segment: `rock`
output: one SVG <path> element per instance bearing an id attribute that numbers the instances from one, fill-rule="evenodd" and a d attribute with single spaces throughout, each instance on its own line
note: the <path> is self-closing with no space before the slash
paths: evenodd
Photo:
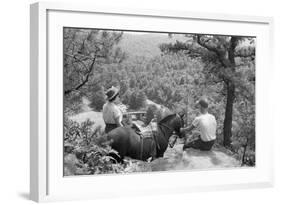
<path id="1" fill-rule="evenodd" d="M 168 148 L 163 157 L 155 160 L 151 162 L 152 171 L 164 171 L 181 170 L 210 169 L 232 168 L 237 167 L 241 167 L 241 163 L 228 154 L 220 150 L 216 149 L 209 151 L 203 151 L 197 150 L 190 148 L 191 149 L 182 150 L 183 144 L 177 144 L 172 148 Z"/>
<path id="2" fill-rule="evenodd" d="M 184 161 L 188 162 L 189 166 L 187 167 L 190 169 L 203 169 L 222 168 L 228 168 L 239 167 L 241 166 L 239 161 L 223 152 L 218 150 L 204 151 L 197 150 L 190 148 L 192 149 L 188 149 L 183 152 L 183 161 Z"/>

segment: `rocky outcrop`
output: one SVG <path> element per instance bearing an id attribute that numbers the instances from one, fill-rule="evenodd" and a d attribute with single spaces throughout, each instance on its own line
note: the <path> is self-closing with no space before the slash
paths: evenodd
<path id="1" fill-rule="evenodd" d="M 241 163 L 232 156 L 228 154 L 224 151 L 218 149 L 214 149 L 210 151 L 203 151 L 197 150 L 190 148 L 191 149 L 182 150 L 183 144 L 178 144 L 173 148 L 168 148 L 163 157 L 155 160 L 151 163 L 151 167 L 152 171 L 157 171 L 180 170 L 193 170 L 197 169 L 199 170 L 214 169 L 229 168 L 240 167 Z"/>

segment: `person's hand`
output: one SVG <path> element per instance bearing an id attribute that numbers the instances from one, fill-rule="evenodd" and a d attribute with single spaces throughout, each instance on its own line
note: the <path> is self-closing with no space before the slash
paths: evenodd
<path id="1" fill-rule="evenodd" d="M 180 128 L 180 133 L 184 133 L 185 131 L 185 129 L 184 128 Z"/>

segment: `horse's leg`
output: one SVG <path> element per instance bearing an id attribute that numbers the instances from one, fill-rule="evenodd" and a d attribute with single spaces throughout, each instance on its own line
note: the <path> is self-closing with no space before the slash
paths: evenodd
<path id="1" fill-rule="evenodd" d="M 151 140 L 150 149 L 150 151 L 151 161 L 155 160 L 157 157 L 157 148 L 154 140 Z"/>

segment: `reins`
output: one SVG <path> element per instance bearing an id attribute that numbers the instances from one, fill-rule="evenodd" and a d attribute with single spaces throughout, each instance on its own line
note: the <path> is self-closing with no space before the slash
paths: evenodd
<path id="1" fill-rule="evenodd" d="M 161 133 L 162 131 L 163 137 L 161 138 L 164 138 L 165 142 L 170 146 L 168 147 L 173 148 L 174 145 L 176 140 L 177 140 L 177 136 L 175 139 L 173 143 L 173 145 L 171 145 L 169 141 L 169 136 L 168 139 L 166 139 L 165 134 L 166 133 L 162 130 L 161 126 L 165 127 L 166 128 L 172 132 L 173 133 L 174 131 L 175 130 L 163 123 L 159 123 L 158 128 L 159 126 Z M 160 147 L 159 144 L 160 143 L 155 142 L 158 144 L 158 148 Z M 176 116 L 177 117 L 179 117 L 177 113 Z M 160 134 L 159 134 L 160 136 L 162 135 Z"/>

